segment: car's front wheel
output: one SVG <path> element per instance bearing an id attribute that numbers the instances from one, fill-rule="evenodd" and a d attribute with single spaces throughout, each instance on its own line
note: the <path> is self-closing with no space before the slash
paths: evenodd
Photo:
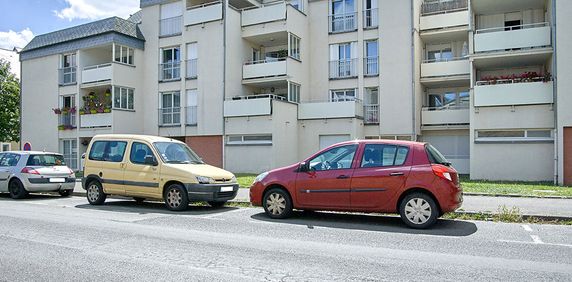
<path id="1" fill-rule="evenodd" d="M 16 179 L 14 179 L 10 181 L 9 185 L 9 189 L 10 197 L 13 199 L 21 199 L 26 198 L 29 194 L 27 190 L 24 187 L 20 180 Z"/>
<path id="2" fill-rule="evenodd" d="M 427 228 L 436 223 L 439 215 L 439 210 L 434 200 L 429 195 L 422 193 L 411 193 L 402 200 L 400 204 L 400 215 L 403 222 L 410 227 L 418 229 L 422 229 Z"/>
<path id="3" fill-rule="evenodd" d="M 263 200 L 263 206 L 266 213 L 269 217 L 276 219 L 281 219 L 289 217 L 292 215 L 293 209 L 292 201 L 289 194 L 285 190 L 278 188 L 274 188 L 265 193 Z"/>
<path id="4" fill-rule="evenodd" d="M 172 184 L 164 191 L 164 200 L 167 208 L 172 211 L 182 211 L 187 209 L 189 204 L 188 194 L 187 194 L 185 189 L 181 185 L 177 184 Z"/>
<path id="5" fill-rule="evenodd" d="M 107 195 L 104 193 L 102 185 L 97 181 L 93 181 L 88 184 L 87 189 L 87 198 L 88 202 L 92 205 L 101 205 L 105 202 Z"/>

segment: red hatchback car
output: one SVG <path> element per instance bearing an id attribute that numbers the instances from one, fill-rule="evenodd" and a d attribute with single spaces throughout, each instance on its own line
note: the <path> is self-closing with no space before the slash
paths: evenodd
<path id="1" fill-rule="evenodd" d="M 456 171 L 437 149 L 427 143 L 387 140 L 362 140 L 339 143 L 331 146 L 297 164 L 263 173 L 257 176 L 250 190 L 250 201 L 255 206 L 263 206 L 267 215 L 272 218 L 288 218 L 294 209 L 363 212 L 399 213 L 404 223 L 413 228 L 426 228 L 434 224 L 442 214 L 456 210 L 462 203 L 462 191 Z"/>

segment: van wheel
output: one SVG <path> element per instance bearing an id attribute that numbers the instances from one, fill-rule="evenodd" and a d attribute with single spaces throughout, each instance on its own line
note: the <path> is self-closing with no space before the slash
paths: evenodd
<path id="1" fill-rule="evenodd" d="M 73 190 L 71 189 L 69 190 L 60 190 L 57 192 L 61 195 L 60 196 L 64 197 L 68 197 L 72 195 L 73 194 Z"/>
<path id="2" fill-rule="evenodd" d="M 185 190 L 181 185 L 177 184 L 171 184 L 165 191 L 164 196 L 164 200 L 168 210 L 175 211 L 182 211 L 187 209 L 189 204 L 188 195 Z"/>
<path id="3" fill-rule="evenodd" d="M 17 179 L 13 179 L 9 184 L 9 189 L 10 197 L 13 199 L 22 199 L 26 198 L 29 194 L 27 190 L 26 191 L 22 183 Z"/>
<path id="4" fill-rule="evenodd" d="M 139 197 L 133 197 L 133 198 L 137 204 L 142 204 L 144 202 L 145 198 Z"/>
<path id="5" fill-rule="evenodd" d="M 87 189 L 87 198 L 88 202 L 92 205 L 101 205 L 105 202 L 107 195 L 104 193 L 102 185 L 97 181 L 93 181 L 88 184 Z"/>
<path id="6" fill-rule="evenodd" d="M 439 210 L 434 200 L 426 194 L 422 193 L 413 193 L 406 196 L 400 203 L 400 215 L 403 222 L 410 227 L 418 229 L 424 229 L 429 227 L 436 223 L 439 215 Z"/>
<path id="7" fill-rule="evenodd" d="M 219 208 L 223 207 L 226 203 L 226 201 L 208 201 L 210 202 L 206 202 L 212 207 L 215 208 Z"/>
<path id="8" fill-rule="evenodd" d="M 266 213 L 270 218 L 277 219 L 283 219 L 291 216 L 293 211 L 292 201 L 289 195 L 285 190 L 278 188 L 274 188 L 265 193 L 263 200 L 263 206 Z"/>

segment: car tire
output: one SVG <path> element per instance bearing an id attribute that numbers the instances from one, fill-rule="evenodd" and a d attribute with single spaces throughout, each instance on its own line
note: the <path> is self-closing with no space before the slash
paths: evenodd
<path id="1" fill-rule="evenodd" d="M 9 189 L 10 197 L 13 199 L 22 199 L 26 198 L 29 194 L 29 192 L 25 189 L 23 184 L 22 183 L 19 179 L 14 179 L 10 181 L 9 185 Z"/>
<path id="2" fill-rule="evenodd" d="M 73 193 L 73 189 L 68 189 L 70 190 L 60 190 L 57 192 L 61 195 L 59 196 L 66 197 L 70 197 Z"/>
<path id="3" fill-rule="evenodd" d="M 164 201 L 168 210 L 175 211 L 183 211 L 188 208 L 189 202 L 188 195 L 185 188 L 179 184 L 171 184 L 165 189 L 164 196 Z"/>
<path id="4" fill-rule="evenodd" d="M 264 194 L 262 205 L 266 213 L 270 218 L 277 219 L 282 219 L 287 218 L 291 216 L 293 212 L 293 207 L 291 198 L 289 194 L 284 189 L 276 188 L 272 188 Z"/>
<path id="5" fill-rule="evenodd" d="M 226 203 L 226 201 L 208 201 L 210 202 L 206 202 L 213 208 L 219 208 L 223 207 Z"/>
<path id="6" fill-rule="evenodd" d="M 139 197 L 133 197 L 134 201 L 138 204 L 142 204 L 145 200 L 145 198 Z"/>
<path id="7" fill-rule="evenodd" d="M 435 224 L 439 216 L 439 209 L 432 197 L 424 193 L 411 193 L 403 198 L 400 204 L 399 212 L 402 220 L 409 227 L 417 229 L 425 229 Z"/>
<path id="8" fill-rule="evenodd" d="M 98 181 L 92 181 L 87 185 L 86 194 L 88 202 L 92 205 L 101 205 L 105 202 L 107 195 L 104 193 L 103 188 L 100 182 Z"/>

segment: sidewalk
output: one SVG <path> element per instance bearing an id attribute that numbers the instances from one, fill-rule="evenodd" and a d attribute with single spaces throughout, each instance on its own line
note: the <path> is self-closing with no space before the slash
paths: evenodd
<path id="1" fill-rule="evenodd" d="M 489 214 L 498 212 L 499 207 L 504 206 L 509 209 L 514 207 L 518 208 L 521 214 L 526 216 L 547 217 L 558 217 L 572 219 L 572 199 L 537 198 L 513 197 L 504 197 L 474 196 L 464 195 L 464 201 L 462 207 L 458 212 L 477 213 L 484 213 Z M 233 202 L 249 202 L 249 189 L 241 188 Z M 74 195 L 79 196 L 85 196 L 85 191 L 81 187 L 81 183 L 77 183 L 74 191 Z"/>

